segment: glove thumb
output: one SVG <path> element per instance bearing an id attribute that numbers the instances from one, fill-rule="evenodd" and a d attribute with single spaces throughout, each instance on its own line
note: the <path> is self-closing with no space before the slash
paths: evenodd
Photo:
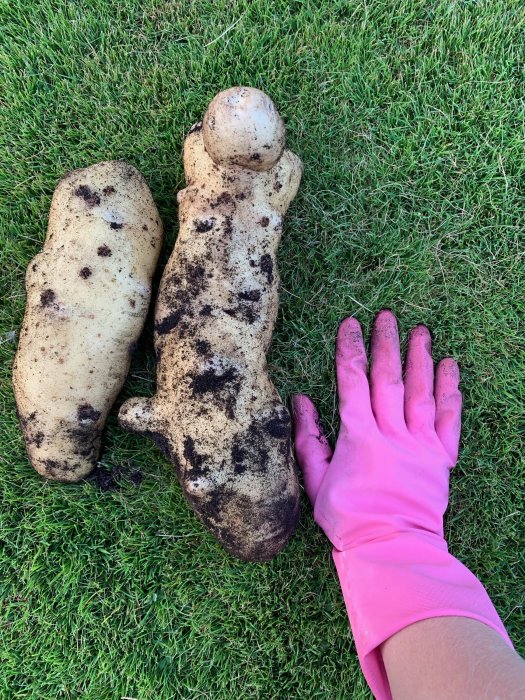
<path id="1" fill-rule="evenodd" d="M 303 473 L 305 490 L 313 507 L 314 506 L 319 488 L 330 463 L 333 452 L 325 436 L 316 408 L 308 396 L 300 394 L 293 396 L 292 409 L 295 431 L 295 451 L 298 463 Z"/>

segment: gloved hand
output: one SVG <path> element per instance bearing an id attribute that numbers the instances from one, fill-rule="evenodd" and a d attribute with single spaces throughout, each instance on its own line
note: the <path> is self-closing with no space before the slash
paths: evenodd
<path id="1" fill-rule="evenodd" d="M 337 338 L 336 361 L 341 426 L 334 453 L 326 440 L 315 407 L 306 395 L 294 396 L 295 451 L 304 475 L 305 489 L 314 508 L 314 517 L 334 546 L 333 553 L 363 672 L 376 698 L 391 698 L 379 645 L 406 626 L 425 618 L 454 615 L 477 619 L 494 628 L 510 643 L 504 628 L 483 586 L 470 571 L 449 554 L 443 535 L 443 516 L 448 503 L 449 470 L 456 464 L 460 432 L 461 402 L 458 365 L 451 358 L 440 361 L 434 374 L 429 330 L 423 326 L 414 327 L 410 336 L 403 382 L 396 317 L 390 311 L 382 311 L 376 318 L 372 334 L 370 380 L 367 376 L 367 361 L 360 324 L 352 317 L 342 322 Z"/>

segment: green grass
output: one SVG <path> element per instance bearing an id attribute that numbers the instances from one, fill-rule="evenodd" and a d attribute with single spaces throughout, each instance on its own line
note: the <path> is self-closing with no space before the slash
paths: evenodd
<path id="1" fill-rule="evenodd" d="M 280 314 L 270 359 L 271 374 L 284 397 L 299 389 L 313 395 L 333 436 L 337 428 L 332 345 L 339 320 L 355 313 L 367 329 L 376 311 L 386 305 L 398 314 L 403 332 L 419 321 L 433 328 L 436 357 L 452 354 L 461 362 L 465 402 L 463 448 L 453 478 L 447 532 L 451 549 L 484 581 L 520 653 L 525 653 L 524 577 L 523 346 L 524 194 L 524 12 L 521 0 L 440 1 L 394 0 L 217 0 L 213 1 L 109 0 L 0 0 L 0 59 L 4 70 L 0 111 L 0 697 L 7 700 L 228 698 L 370 698 L 358 666 L 328 545 L 304 500 L 299 530 L 287 549 L 268 565 L 246 565 L 228 557 L 188 510 L 171 468 L 152 445 L 117 428 L 115 407 L 107 429 L 103 462 L 109 470 L 131 460 L 146 475 L 139 487 L 124 478 L 121 490 L 102 492 L 89 483 L 71 486 L 44 483 L 29 466 L 15 416 L 9 375 L 24 308 L 24 270 L 44 239 L 50 197 L 63 172 L 105 159 L 126 158 L 144 173 L 159 206 L 167 232 L 162 262 L 166 261 L 177 233 L 175 192 L 182 187 L 181 146 L 183 135 L 217 91 L 235 84 L 249 84 L 270 92 L 286 121 L 289 145 L 305 162 L 304 182 L 288 216 L 280 256 L 282 287 Z M 121 397 L 152 392 L 155 384 L 150 322 Z"/>

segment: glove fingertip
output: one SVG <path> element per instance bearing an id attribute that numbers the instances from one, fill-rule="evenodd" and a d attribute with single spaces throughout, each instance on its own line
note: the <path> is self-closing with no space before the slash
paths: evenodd
<path id="1" fill-rule="evenodd" d="M 292 396 L 292 413 L 295 420 L 298 421 L 306 420 L 312 417 L 317 417 L 317 411 L 311 399 L 305 394 L 298 393 Z"/>

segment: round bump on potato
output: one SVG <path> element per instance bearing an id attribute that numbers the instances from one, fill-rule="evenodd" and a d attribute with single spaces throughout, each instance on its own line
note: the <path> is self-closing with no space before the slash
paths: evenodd
<path id="1" fill-rule="evenodd" d="M 234 87 L 219 93 L 211 102 L 206 112 L 203 122 L 203 137 L 206 150 L 215 163 L 226 167 L 234 165 L 256 171 L 267 171 L 275 165 L 283 153 L 285 142 L 285 131 L 284 124 L 272 100 L 263 92 L 254 88 L 242 87 Z"/>

